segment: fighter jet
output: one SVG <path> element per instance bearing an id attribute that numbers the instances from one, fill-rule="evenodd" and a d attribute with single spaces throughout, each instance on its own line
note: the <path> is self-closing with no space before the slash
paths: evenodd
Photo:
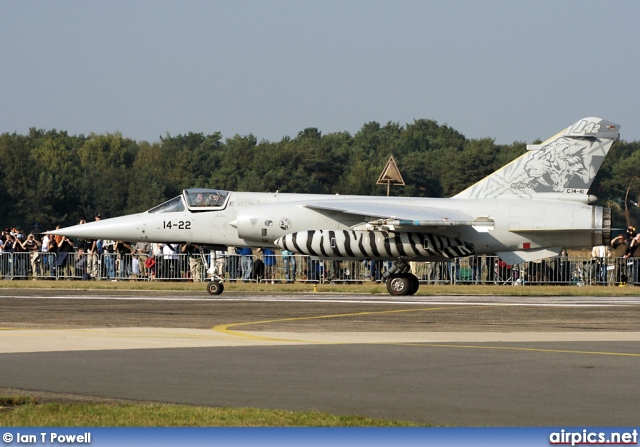
<path id="1" fill-rule="evenodd" d="M 588 116 L 539 145 L 529 145 L 525 154 L 450 199 L 239 192 L 215 189 L 187 189 L 180 195 L 145 212 L 64 228 L 49 233 L 74 237 L 154 242 L 207 244 L 220 247 L 239 246 L 283 248 L 304 255 L 333 260 L 379 260 L 394 261 L 384 278 L 388 292 L 392 295 L 408 295 L 416 293 L 419 287 L 418 278 L 410 272 L 409 261 L 446 261 L 472 255 L 497 255 L 509 265 L 558 255 L 561 250 L 608 244 L 611 236 L 611 209 L 591 205 L 596 198 L 589 194 L 589 189 L 614 140 L 619 138 L 620 125 Z M 208 284 L 208 293 L 217 294 L 223 291 L 222 282 L 215 279 Z"/>

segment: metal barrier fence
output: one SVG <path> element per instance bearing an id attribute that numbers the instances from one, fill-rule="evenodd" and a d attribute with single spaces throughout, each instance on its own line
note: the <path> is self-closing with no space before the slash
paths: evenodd
<path id="1" fill-rule="evenodd" d="M 168 281 L 202 281 L 210 277 L 214 271 L 226 281 L 269 282 L 356 283 L 380 281 L 384 272 L 391 267 L 391 262 L 381 261 L 328 261 L 301 255 L 284 256 L 280 255 L 250 256 L 231 255 L 216 259 L 214 253 L 203 256 L 190 256 L 186 254 L 158 255 L 104 254 L 99 256 L 74 253 L 0 253 L 0 279 L 72 279 Z M 600 285 L 639 284 L 640 258 L 619 258 L 595 259 L 576 257 L 558 257 L 516 265 L 507 265 L 494 255 L 453 259 L 449 262 L 410 262 L 411 270 L 422 284 L 492 284 L 515 285 L 531 284 Z"/>

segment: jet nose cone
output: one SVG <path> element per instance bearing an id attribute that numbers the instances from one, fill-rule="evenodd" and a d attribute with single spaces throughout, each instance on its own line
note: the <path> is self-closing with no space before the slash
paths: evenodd
<path id="1" fill-rule="evenodd" d="M 279 238 L 277 238 L 274 242 L 274 244 L 281 248 L 285 249 L 283 242 L 283 238 L 281 237 Z"/>
<path id="2" fill-rule="evenodd" d="M 136 214 L 92 222 L 85 224 L 72 226 L 48 232 L 48 234 L 57 235 L 79 238 L 133 241 L 140 241 L 146 239 L 144 223 L 139 214 Z"/>

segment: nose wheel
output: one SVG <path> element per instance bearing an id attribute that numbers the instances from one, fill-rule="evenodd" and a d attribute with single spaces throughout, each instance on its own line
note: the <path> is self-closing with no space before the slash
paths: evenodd
<path id="1" fill-rule="evenodd" d="M 214 280 L 214 281 L 209 282 L 207 286 L 207 290 L 210 295 L 219 295 L 223 292 L 224 288 L 224 286 L 222 282 Z"/>

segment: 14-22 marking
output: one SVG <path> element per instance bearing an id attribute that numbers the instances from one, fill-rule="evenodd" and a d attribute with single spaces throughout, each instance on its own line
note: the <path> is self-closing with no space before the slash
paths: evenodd
<path id="1" fill-rule="evenodd" d="M 191 228 L 191 221 L 179 221 L 176 223 L 169 221 L 163 221 L 163 229 L 173 229 L 186 230 L 190 230 Z"/>

